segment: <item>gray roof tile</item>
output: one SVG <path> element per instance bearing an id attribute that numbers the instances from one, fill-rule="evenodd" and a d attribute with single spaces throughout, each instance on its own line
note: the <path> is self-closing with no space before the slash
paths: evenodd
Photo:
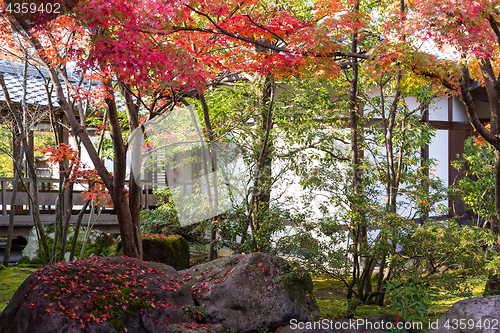
<path id="1" fill-rule="evenodd" d="M 50 77 L 48 72 L 45 68 L 41 67 L 28 66 L 27 77 L 27 93 L 26 100 L 29 105 L 45 107 L 49 105 L 47 94 L 45 88 L 45 83 L 50 81 Z M 5 61 L 0 60 L 0 72 L 4 75 L 4 79 L 11 99 L 14 103 L 21 103 L 23 94 L 22 84 L 23 80 L 24 64 Z M 68 70 L 68 76 L 71 83 L 77 86 L 81 77 L 74 72 L 74 67 Z M 51 95 L 51 99 L 54 107 L 59 108 L 55 91 L 53 90 Z M 117 97 L 116 101 L 118 109 L 122 110 L 125 108 L 122 99 Z M 6 101 L 0 88 L 0 103 Z M 92 87 L 96 87 L 102 85 L 97 81 L 91 82 Z M 88 89 L 89 81 L 84 79 L 82 84 Z M 67 95 L 67 90 L 61 78 L 65 95 Z"/>
<path id="2" fill-rule="evenodd" d="M 49 72 L 44 68 L 39 68 L 32 66 L 28 66 L 27 77 L 27 93 L 26 100 L 28 104 L 43 106 L 48 106 L 49 104 L 45 87 L 45 83 L 50 81 Z M 19 63 L 10 62 L 0 60 L 0 72 L 2 72 L 11 100 L 16 103 L 21 103 L 23 92 L 22 85 L 23 79 L 24 65 Z M 67 74 L 71 82 L 76 86 L 79 82 L 79 77 L 76 77 L 73 72 Z M 54 107 L 59 107 L 55 91 L 53 89 L 51 97 Z M 0 93 L 0 102 L 6 102 L 2 92 Z M 63 84 L 64 93 L 67 94 L 67 90 Z M 85 81 L 85 86 L 88 86 L 88 81 Z M 93 83 L 92 86 L 97 86 L 97 83 Z"/>

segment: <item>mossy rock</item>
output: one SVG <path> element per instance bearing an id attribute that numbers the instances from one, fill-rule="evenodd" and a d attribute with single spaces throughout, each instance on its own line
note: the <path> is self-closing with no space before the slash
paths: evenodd
<path id="1" fill-rule="evenodd" d="M 185 316 L 183 307 L 194 307 L 189 287 L 184 283 L 175 268 L 157 263 L 145 262 L 127 257 L 94 257 L 88 259 L 69 262 L 62 262 L 44 267 L 29 276 L 17 290 L 4 311 L 0 315 L 0 333 L 61 333 L 65 332 L 94 333 L 129 332 L 133 333 L 172 332 L 179 323 L 188 327 L 197 327 L 195 319 Z"/>
<path id="2" fill-rule="evenodd" d="M 312 313 L 319 312 L 319 308 L 312 294 L 314 285 L 309 274 L 296 274 L 297 271 L 304 271 L 300 267 L 295 269 L 283 258 L 269 254 L 259 253 L 233 255 L 195 266 L 178 272 L 185 277 L 186 284 L 190 286 L 194 301 L 197 306 L 202 306 L 206 314 L 205 323 L 224 325 L 235 332 L 244 333 L 252 333 L 266 331 L 273 332 L 281 326 L 290 325 L 291 319 L 295 319 L 299 322 L 313 321 Z"/>
<path id="3" fill-rule="evenodd" d="M 178 270 L 189 268 L 190 255 L 188 242 L 180 235 L 146 234 L 142 236 L 143 254 L 143 260 L 157 262 L 169 265 Z"/>

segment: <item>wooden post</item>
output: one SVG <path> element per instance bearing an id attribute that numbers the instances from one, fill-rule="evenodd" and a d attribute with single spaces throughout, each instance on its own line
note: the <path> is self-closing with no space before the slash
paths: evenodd
<path id="1" fill-rule="evenodd" d="M 2 208 L 2 215 L 5 216 L 7 215 L 6 202 L 6 181 L 4 180 L 1 181 L 2 193 L 2 202 L 1 200 Z"/>

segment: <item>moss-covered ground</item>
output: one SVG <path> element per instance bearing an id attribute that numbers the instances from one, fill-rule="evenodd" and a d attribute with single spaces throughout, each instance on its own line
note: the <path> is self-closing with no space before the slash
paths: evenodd
<path id="1" fill-rule="evenodd" d="M 313 276 L 314 288 L 314 294 L 321 312 L 317 317 L 326 318 L 342 318 L 347 307 L 346 296 L 346 289 L 344 284 L 340 281 L 324 275 Z M 424 322 L 433 321 L 450 308 L 455 303 L 464 298 L 456 297 L 450 297 L 443 292 L 438 295 L 434 303 L 430 305 L 424 318 Z M 365 318 L 375 316 L 384 312 L 388 313 L 399 314 L 387 305 L 383 306 L 377 306 L 373 305 L 369 306 L 361 305 L 356 309 L 356 318 Z M 487 278 L 478 277 L 469 281 L 472 292 L 474 297 L 482 296 Z"/>
<path id="2" fill-rule="evenodd" d="M 36 271 L 36 268 L 32 268 L 24 267 L 13 266 L 8 268 L 0 269 L 0 313 L 5 308 L 16 290 L 29 275 Z"/>

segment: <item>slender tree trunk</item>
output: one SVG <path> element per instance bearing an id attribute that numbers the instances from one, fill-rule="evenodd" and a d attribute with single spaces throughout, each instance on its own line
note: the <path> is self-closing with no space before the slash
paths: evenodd
<path id="1" fill-rule="evenodd" d="M 268 252 L 270 244 L 269 235 L 262 235 L 261 225 L 266 221 L 262 216 L 262 212 L 269 208 L 270 194 L 270 184 L 272 175 L 271 171 L 272 157 L 272 141 L 270 138 L 270 132 L 273 126 L 272 115 L 276 89 L 274 76 L 271 75 L 266 78 L 265 89 L 263 95 L 263 105 L 268 105 L 267 113 L 262 112 L 262 121 L 261 128 L 265 134 L 261 142 L 261 147 L 255 170 L 255 177 L 249 207 L 249 212 L 247 216 L 250 224 L 255 245 L 255 250 L 259 252 Z"/>
<path id="2" fill-rule="evenodd" d="M 49 257 L 50 257 L 48 245 L 45 233 L 41 222 L 39 209 L 38 192 L 38 185 L 36 173 L 34 165 L 34 161 L 32 159 L 28 154 L 25 149 L 26 160 L 28 161 L 28 168 L 30 176 L 32 180 L 32 185 L 30 189 L 31 191 L 30 197 L 32 205 L 33 211 L 33 219 L 38 232 L 40 237 L 44 252 L 47 262 L 49 262 Z"/>
<path id="3" fill-rule="evenodd" d="M 203 92 L 199 92 L 199 97 L 202 107 L 204 118 L 205 127 L 209 138 L 209 149 L 211 158 L 212 172 L 213 203 L 213 207 L 217 209 L 219 202 L 218 198 L 217 175 L 217 158 L 215 149 L 214 144 L 215 139 L 210 120 L 209 110 Z M 210 235 L 210 242 L 208 256 L 209 261 L 213 260 L 217 258 L 217 250 L 214 245 L 214 242 L 216 238 L 216 229 L 214 224 L 217 220 L 218 216 L 212 216 L 212 225 Z"/>
<path id="4" fill-rule="evenodd" d="M 79 137 L 100 177 L 109 191 L 113 201 L 119 223 L 122 240 L 124 254 L 133 257 L 140 258 L 141 254 L 140 236 L 132 218 L 124 187 L 125 183 L 126 163 L 126 151 L 117 114 L 116 105 L 114 99 L 108 98 L 105 101 L 110 128 L 110 132 L 115 152 L 114 175 L 110 175 L 95 148 L 87 133 L 75 116 L 63 90 L 61 82 L 58 75 L 58 71 L 63 75 L 62 69 L 51 66 L 51 61 L 44 56 L 44 48 L 37 36 L 33 34 L 27 22 L 16 17 L 16 24 L 11 25 L 15 31 L 22 29 L 29 42 L 34 49 L 39 52 L 41 63 L 47 68 L 57 96 L 57 101 L 64 112 L 70 125 L 73 134 Z M 109 91 L 113 94 L 113 89 L 110 78 L 103 83 Z M 101 66 L 104 70 L 106 66 Z"/>
<path id="5" fill-rule="evenodd" d="M 500 228 L 499 224 L 500 218 L 500 151 L 496 149 L 495 148 L 494 157 L 494 162 L 495 184 L 495 201 L 497 218 L 496 219 L 494 228 L 493 226 L 493 231 L 497 236 L 498 239 L 500 239 Z M 497 240 L 497 243 L 500 243 L 500 241 Z"/>
<path id="6" fill-rule="evenodd" d="M 23 78 L 23 87 L 22 110 L 23 118 L 21 118 L 18 112 L 12 106 L 13 104 L 11 100 L 2 74 L 0 72 L 0 85 L 4 93 L 5 100 L 6 100 L 10 111 L 14 118 L 16 127 L 21 135 L 21 139 L 28 168 L 29 174 L 32 179 L 33 186 L 28 192 L 33 208 L 33 218 L 36 231 L 40 241 L 39 243 L 40 247 L 43 247 L 43 256 L 41 252 L 40 255 L 42 262 L 48 262 L 50 256 L 46 238 L 40 218 L 39 211 L 37 191 L 37 179 L 33 160 L 27 150 L 29 146 L 27 138 L 29 129 L 27 129 L 26 122 L 27 112 L 28 112 L 26 103 L 27 85 L 27 68 L 28 64 L 26 57 Z M 31 189 L 35 191 L 30 193 Z"/>
<path id="7" fill-rule="evenodd" d="M 73 194 L 74 186 L 72 183 L 68 188 L 68 207 L 66 211 L 66 214 L 63 228 L 62 232 L 61 243 L 61 249 L 59 257 L 59 261 L 63 261 L 66 250 L 67 241 L 69 226 L 71 221 L 73 206 Z"/>
<path id="8" fill-rule="evenodd" d="M 350 125 L 351 143 L 351 162 L 353 170 L 353 180 L 354 196 L 355 200 L 351 204 L 351 208 L 352 212 L 360 210 L 359 206 L 363 191 L 362 172 L 359 151 L 358 134 L 359 136 L 358 123 L 357 101 L 358 93 L 358 86 L 359 66 L 357 57 L 351 57 L 352 72 L 349 96 Z M 354 231 L 353 238 L 354 247 L 353 260 L 352 281 L 353 285 L 356 285 L 364 290 L 365 286 L 361 286 L 359 281 L 360 275 L 360 270 L 362 258 L 360 252 L 362 245 L 365 241 L 367 232 L 364 222 L 354 217 L 351 223 Z M 358 303 L 352 300 L 353 292 L 347 294 L 348 307 L 344 318 L 352 318 Z M 358 46 L 358 34 L 356 32 L 352 34 L 351 48 L 351 52 L 356 53 Z M 354 10 L 355 14 L 359 14 L 359 0 L 354 4 Z M 359 295 L 359 289 L 357 293 Z"/>
<path id="9" fill-rule="evenodd" d="M 142 257 L 143 250 L 142 245 L 142 241 L 140 225 L 141 223 L 140 208 L 140 198 L 142 189 L 137 183 L 135 178 L 136 176 L 131 168 L 130 170 L 129 181 L 129 206 L 136 237 L 136 241 L 137 247 L 140 257 Z M 130 87 L 124 83 L 120 83 L 120 89 L 125 101 L 125 104 L 130 134 L 139 127 L 139 107 L 133 100 L 130 91 Z M 135 150 L 131 149 L 131 161 L 142 157 L 138 156 L 135 156 Z"/>
<path id="10" fill-rule="evenodd" d="M 142 244 L 140 232 L 134 222 L 132 216 L 124 186 L 125 186 L 126 168 L 126 148 L 123 141 L 122 130 L 120 126 L 115 100 L 108 97 L 105 101 L 111 138 L 113 143 L 114 153 L 114 161 L 113 166 L 114 174 L 111 179 L 112 185 L 108 188 L 112 199 L 119 223 L 121 237 L 122 239 L 123 250 L 125 255 L 138 258 L 142 258 Z M 103 83 L 111 94 L 114 92 L 110 78 Z"/>
<path id="11" fill-rule="evenodd" d="M 69 261 L 73 261 L 76 247 L 82 220 L 85 213 L 90 204 L 91 200 L 87 200 L 84 204 L 77 217 L 77 221 L 75 227 L 75 232 L 73 237 L 71 250 L 70 252 Z"/>
<path id="12" fill-rule="evenodd" d="M 21 146 L 20 152 L 17 161 L 17 167 L 15 167 L 14 174 L 13 187 L 10 205 L 9 224 L 7 236 L 7 240 L 3 263 L 4 266 L 7 267 L 9 266 L 9 262 L 11 251 L 13 235 L 15 216 L 15 210 L 14 208 L 17 195 L 17 180 L 21 178 L 19 172 L 22 162 L 22 157 L 24 153 L 23 148 L 25 146 Z"/>
<path id="13" fill-rule="evenodd" d="M 422 161 L 421 162 L 421 171 L 423 175 L 423 179 L 420 186 L 423 186 L 424 190 L 428 195 L 429 191 L 429 185 L 428 181 L 429 175 L 429 167 L 428 163 L 429 157 L 429 145 L 425 145 L 425 147 L 421 148 Z M 422 205 L 421 210 L 422 211 L 421 218 L 421 223 L 423 226 L 429 217 L 429 213 L 427 210 L 427 208 Z M 421 122 L 425 123 L 429 123 L 429 109 L 427 106 L 422 112 Z"/>
<path id="14" fill-rule="evenodd" d="M 59 236 L 62 234 L 63 218 L 63 211 L 62 204 L 64 192 L 65 191 L 64 184 L 64 175 L 63 173 L 64 169 L 60 164 L 59 169 L 60 173 L 59 174 L 59 184 L 58 195 L 56 200 L 55 219 L 55 225 L 52 255 L 51 256 L 51 261 L 52 263 L 56 261 L 57 251 L 57 245 L 59 240 Z"/>

